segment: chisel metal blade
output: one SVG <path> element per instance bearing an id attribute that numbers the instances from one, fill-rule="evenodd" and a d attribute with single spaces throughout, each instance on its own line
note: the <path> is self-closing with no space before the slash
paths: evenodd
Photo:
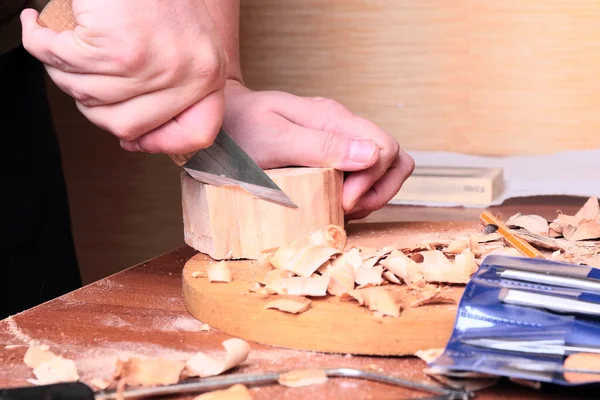
<path id="1" fill-rule="evenodd" d="M 183 166 L 187 173 L 194 179 L 207 184 L 218 186 L 231 185 L 240 186 L 258 198 L 288 207 L 297 208 L 297 206 L 244 151 L 222 128 L 212 145 L 199 151 L 187 162 Z"/>

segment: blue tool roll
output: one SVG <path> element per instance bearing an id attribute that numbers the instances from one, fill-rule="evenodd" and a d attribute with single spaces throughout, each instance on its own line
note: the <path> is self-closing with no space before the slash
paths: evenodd
<path id="1" fill-rule="evenodd" d="M 566 386 L 583 385 L 567 381 L 561 371 L 564 359 L 570 354 L 582 352 L 600 354 L 600 270 L 587 266 L 537 259 L 490 255 L 483 262 L 466 287 L 460 302 L 452 334 L 442 355 L 428 365 L 452 371 L 469 371 L 544 382 Z"/>

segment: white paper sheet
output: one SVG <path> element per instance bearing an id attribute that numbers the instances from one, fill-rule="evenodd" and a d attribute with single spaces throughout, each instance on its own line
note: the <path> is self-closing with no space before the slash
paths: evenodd
<path id="1" fill-rule="evenodd" d="M 416 165 L 471 167 L 504 167 L 505 191 L 489 205 L 445 204 L 420 202 L 394 201 L 394 204 L 411 204 L 437 206 L 445 206 L 484 207 L 491 205 L 497 205 L 510 198 L 545 195 L 563 195 L 588 197 L 595 196 L 600 197 L 600 149 L 591 150 L 563 152 L 547 155 L 496 157 L 478 156 L 446 152 L 434 152 L 412 151 L 407 152 L 414 158 Z"/>

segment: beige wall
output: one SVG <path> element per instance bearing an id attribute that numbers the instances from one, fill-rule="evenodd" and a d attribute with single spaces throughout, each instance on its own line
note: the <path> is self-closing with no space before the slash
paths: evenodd
<path id="1" fill-rule="evenodd" d="M 445 150 L 485 154 L 545 153 L 565 149 L 600 147 L 600 50 L 596 44 L 600 34 L 600 2 L 561 0 L 498 1 L 448 0 L 419 1 L 405 0 L 242 0 L 241 25 L 242 64 L 248 86 L 257 89 L 279 89 L 302 95 L 331 97 L 339 100 L 355 112 L 375 121 L 396 137 L 406 149 Z M 178 170 L 167 157 L 122 152 L 115 138 L 95 128 L 78 114 L 71 100 L 52 86 L 51 96 L 62 146 L 79 258 L 85 281 L 92 281 L 183 244 Z"/>

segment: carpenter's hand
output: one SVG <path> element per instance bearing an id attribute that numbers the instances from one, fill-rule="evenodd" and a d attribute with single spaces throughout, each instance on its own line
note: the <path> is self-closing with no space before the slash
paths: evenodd
<path id="1" fill-rule="evenodd" d="M 117 136 L 125 149 L 161 153 L 177 154 L 199 149 L 212 144 L 222 122 L 223 113 L 225 76 L 228 60 L 213 22 L 203 0 L 150 1 L 146 0 L 73 0 L 73 9 L 77 25 L 74 30 L 58 33 L 37 24 L 38 13 L 33 8 L 22 11 L 23 45 L 27 51 L 44 63 L 51 79 L 64 91 L 74 98 L 80 111 L 93 123 Z"/>
<path id="2" fill-rule="evenodd" d="M 401 149 L 395 139 L 370 122 L 353 114 L 337 102 L 321 98 L 304 98 L 281 92 L 253 92 L 235 81 L 228 81 L 226 88 L 226 106 L 224 128 L 249 154 L 263 169 L 291 166 L 330 167 L 349 172 L 345 180 L 343 194 L 343 205 L 348 220 L 362 218 L 385 205 L 398 191 L 405 180 L 413 173 L 414 160 Z"/>

